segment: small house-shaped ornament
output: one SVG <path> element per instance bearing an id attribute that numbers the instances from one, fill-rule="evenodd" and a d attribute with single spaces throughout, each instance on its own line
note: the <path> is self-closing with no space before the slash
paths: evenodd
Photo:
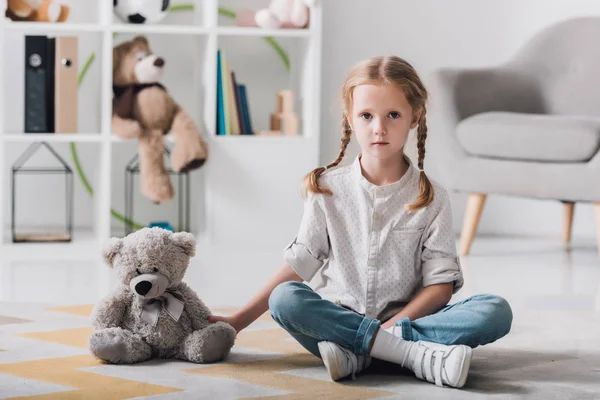
<path id="1" fill-rule="evenodd" d="M 189 172 L 179 172 L 175 171 L 169 166 L 166 170 L 169 175 L 177 177 L 175 187 L 175 195 L 177 199 L 178 226 L 174 228 L 166 221 L 156 221 L 149 224 L 150 227 L 155 226 L 162 227 L 165 229 L 183 231 L 189 232 L 190 210 L 190 183 Z M 140 165 L 139 154 L 136 154 L 129 162 L 126 166 L 125 175 L 125 216 L 124 220 L 125 230 L 125 236 L 136 230 L 136 225 L 134 221 L 134 192 L 136 177 L 140 172 Z M 164 153 L 167 160 L 170 156 L 170 151 L 165 145 Z"/>
<path id="2" fill-rule="evenodd" d="M 11 229 L 13 242 L 69 242 L 72 240 L 73 228 L 73 176 L 71 168 L 49 144 L 45 142 L 35 142 L 28 147 L 19 157 L 12 166 Z M 19 231 L 17 224 L 17 208 L 19 205 L 16 198 L 16 191 L 18 187 L 19 179 L 23 175 L 38 175 L 42 176 L 51 175 L 63 175 L 65 178 L 65 197 L 64 201 L 65 209 L 65 229 L 52 229 L 49 231 L 39 231 L 31 229 L 28 231 Z M 41 147 L 45 147 L 58 162 L 58 166 L 50 167 L 30 167 L 26 165 L 30 159 Z M 51 194 L 59 193 L 60 189 L 56 187 Z M 49 215 L 55 215 L 51 211 L 49 211 Z M 40 202 L 47 201 L 42 198 Z"/>

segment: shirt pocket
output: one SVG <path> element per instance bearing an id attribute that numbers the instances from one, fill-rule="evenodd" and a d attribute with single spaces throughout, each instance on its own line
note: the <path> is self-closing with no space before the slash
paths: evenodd
<path id="1" fill-rule="evenodd" d="M 391 241 L 395 248 L 394 250 L 401 259 L 401 263 L 406 266 L 411 265 L 413 266 L 417 264 L 416 261 L 420 256 L 421 252 L 421 248 L 422 238 L 425 228 L 413 227 L 398 227 L 390 231 Z"/>

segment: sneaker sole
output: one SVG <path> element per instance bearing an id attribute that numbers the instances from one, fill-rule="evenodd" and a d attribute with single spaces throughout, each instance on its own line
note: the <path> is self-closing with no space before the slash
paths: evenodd
<path id="1" fill-rule="evenodd" d="M 458 388 L 462 388 L 465 384 L 469 373 L 470 365 L 472 357 L 472 348 L 467 346 L 466 347 L 466 355 L 463 359 L 463 361 L 461 367 L 461 372 L 460 377 L 458 383 L 454 387 Z"/>
<path id="2" fill-rule="evenodd" d="M 318 343 L 318 348 L 323 362 L 332 380 L 336 381 L 345 377 L 346 376 L 342 376 L 341 367 L 342 362 L 340 358 L 340 354 L 334 346 L 327 342 L 323 341 Z"/>

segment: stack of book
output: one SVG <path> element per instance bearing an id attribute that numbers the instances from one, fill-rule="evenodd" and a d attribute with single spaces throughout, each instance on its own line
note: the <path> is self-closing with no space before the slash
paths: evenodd
<path id="1" fill-rule="evenodd" d="M 237 82 L 235 74 L 231 69 L 222 49 L 217 52 L 217 122 L 216 131 L 217 135 L 252 135 L 253 132 L 248 101 L 247 95 L 246 86 Z"/>

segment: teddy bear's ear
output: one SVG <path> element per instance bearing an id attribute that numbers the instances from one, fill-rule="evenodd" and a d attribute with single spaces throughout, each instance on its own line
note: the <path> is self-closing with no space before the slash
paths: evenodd
<path id="1" fill-rule="evenodd" d="M 184 250 L 185 254 L 192 258 L 195 254 L 196 246 L 196 240 L 193 234 L 186 232 L 179 232 L 171 234 L 171 239 L 174 244 Z"/>
<path id="2" fill-rule="evenodd" d="M 114 237 L 108 240 L 104 246 L 103 251 L 103 257 L 106 264 L 112 268 L 114 259 L 121 249 L 122 245 L 122 240 L 118 238 Z"/>
<path id="3" fill-rule="evenodd" d="M 146 37 L 144 36 L 135 36 L 132 40 L 132 42 L 136 44 L 140 44 L 146 47 L 149 47 L 149 43 Z"/>

